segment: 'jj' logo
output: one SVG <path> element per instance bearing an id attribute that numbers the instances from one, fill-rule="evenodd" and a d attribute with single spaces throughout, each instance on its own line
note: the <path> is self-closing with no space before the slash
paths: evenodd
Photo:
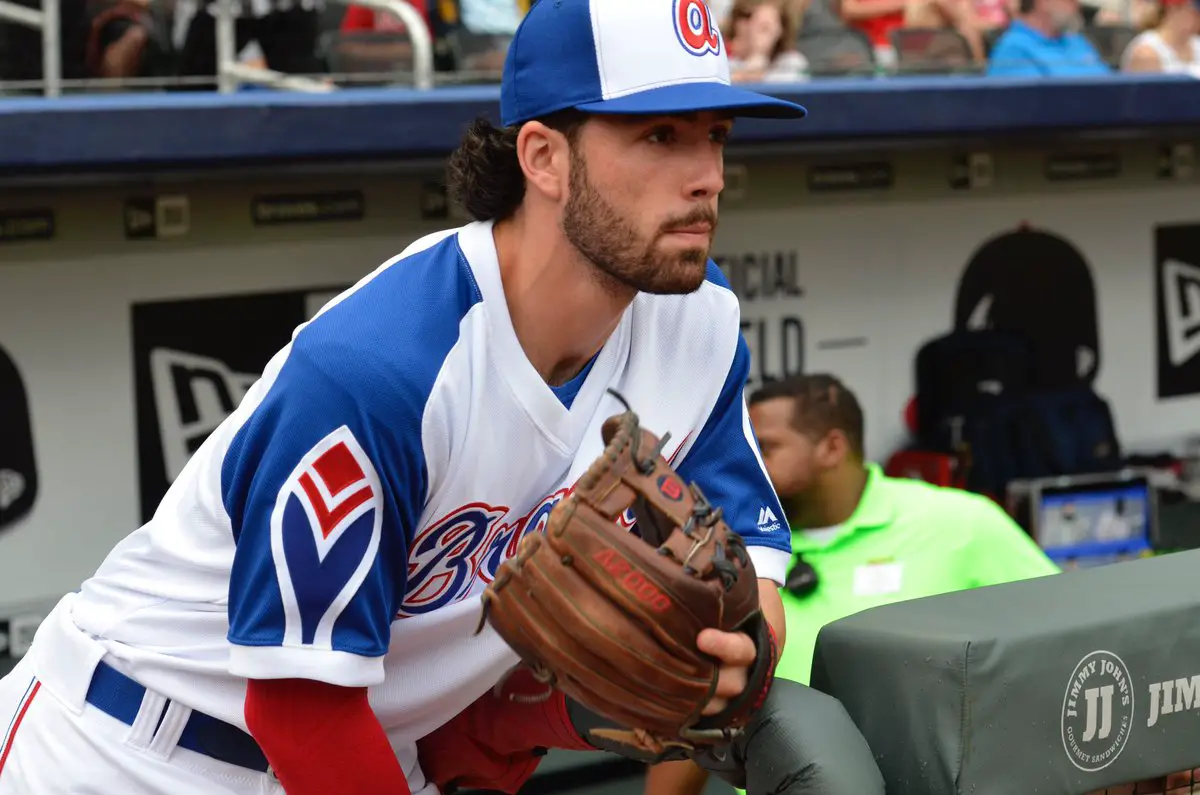
<path id="1" fill-rule="evenodd" d="M 1120 754 L 1129 738 L 1134 710 L 1134 695 L 1128 670 L 1118 655 L 1105 651 L 1095 651 L 1084 657 L 1071 674 L 1064 697 L 1061 718 L 1063 746 L 1073 764 L 1081 770 L 1092 772 L 1108 767 Z"/>
<path id="2" fill-rule="evenodd" d="M 1112 698 L 1114 690 L 1114 686 L 1110 684 L 1097 688 L 1089 688 L 1084 691 L 1084 695 L 1086 707 L 1086 719 L 1084 732 L 1082 736 L 1083 742 L 1090 742 L 1096 739 L 1104 740 L 1110 736 L 1112 727 Z M 1100 716 L 1100 724 L 1097 732 L 1097 716 L 1098 712 Z M 1099 708 L 1096 706 L 1099 700 Z"/>

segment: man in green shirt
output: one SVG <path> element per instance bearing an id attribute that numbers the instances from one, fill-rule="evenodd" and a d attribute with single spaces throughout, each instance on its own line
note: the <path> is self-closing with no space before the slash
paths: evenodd
<path id="1" fill-rule="evenodd" d="M 750 396 L 750 416 L 767 468 L 792 528 L 794 562 L 783 594 L 787 640 L 776 675 L 808 684 L 816 635 L 825 624 L 865 609 L 888 603 L 1056 573 L 1060 570 L 998 505 L 984 496 L 914 480 L 887 477 L 878 465 L 864 460 L 862 411 L 854 394 L 832 375 L 813 374 L 770 383 Z M 699 795 L 708 776 L 689 762 L 655 765 L 647 779 L 646 795 Z"/>

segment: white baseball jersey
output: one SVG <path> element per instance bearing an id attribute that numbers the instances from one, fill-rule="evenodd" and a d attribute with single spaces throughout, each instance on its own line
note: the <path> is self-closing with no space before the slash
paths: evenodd
<path id="1" fill-rule="evenodd" d="M 106 645 L 112 665 L 154 691 L 242 728 L 245 678 L 310 678 L 344 686 L 369 686 L 372 705 L 398 752 L 445 722 L 495 684 L 518 659 L 489 627 L 477 635 L 481 593 L 524 535 L 542 528 L 552 508 L 601 451 L 600 424 L 623 408 L 607 390 L 615 387 L 655 434 L 671 433 L 665 452 L 686 480 L 697 482 L 746 540 L 759 575 L 782 582 L 790 556 L 790 535 L 751 432 L 743 394 L 750 358 L 739 328 L 739 303 L 713 263 L 700 290 L 687 296 L 639 295 L 625 311 L 615 331 L 581 374 L 561 388 L 548 386 L 526 358 L 510 321 L 489 222 L 423 238 L 328 304 L 274 357 L 242 403 L 193 456 L 150 521 L 119 544 L 74 601 L 74 623 Z"/>

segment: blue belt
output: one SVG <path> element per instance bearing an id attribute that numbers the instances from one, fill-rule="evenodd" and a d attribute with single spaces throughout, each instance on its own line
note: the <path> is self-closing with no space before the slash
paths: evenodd
<path id="1" fill-rule="evenodd" d="M 268 761 L 252 736 L 237 727 L 200 712 L 192 711 L 176 745 L 224 762 L 264 773 L 269 769 Z M 112 717 L 131 727 L 139 713 L 147 688 L 102 661 L 96 669 L 88 689 L 86 701 Z M 167 701 L 158 719 L 157 731 L 171 702 Z"/>

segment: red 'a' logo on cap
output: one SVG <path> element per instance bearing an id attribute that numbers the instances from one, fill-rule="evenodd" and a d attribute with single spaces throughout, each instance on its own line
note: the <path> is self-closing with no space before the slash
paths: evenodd
<path id="1" fill-rule="evenodd" d="M 706 2 L 702 0 L 674 0 L 674 25 L 680 42 L 689 53 L 698 56 L 709 54 L 719 54 L 721 50 L 721 36 L 717 25 Z"/>

